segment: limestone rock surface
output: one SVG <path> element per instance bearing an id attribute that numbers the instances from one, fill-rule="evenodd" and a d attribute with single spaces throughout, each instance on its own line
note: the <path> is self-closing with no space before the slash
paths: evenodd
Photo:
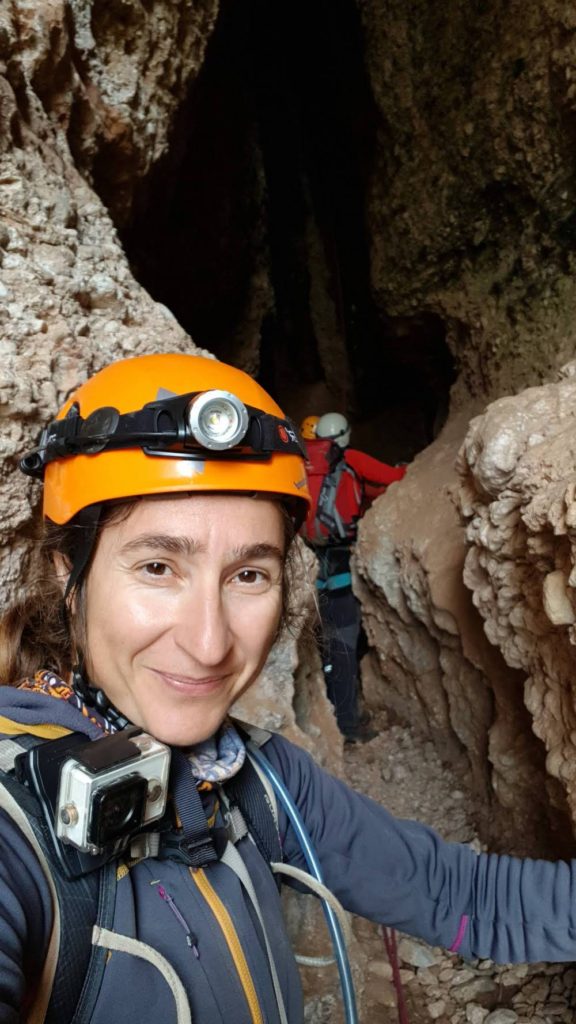
<path id="1" fill-rule="evenodd" d="M 495 403 L 484 416 L 474 420 L 464 448 L 474 454 L 475 477 L 464 488 L 472 520 L 465 533 L 458 504 L 463 490 L 454 464 L 471 409 L 454 418 L 437 441 L 414 460 L 405 477 L 374 504 L 361 523 L 355 558 L 355 589 L 361 601 L 369 642 L 374 650 L 363 682 L 367 699 L 374 707 L 385 706 L 432 738 L 442 755 L 472 774 L 480 800 L 482 827 L 492 844 L 523 835 L 526 850 L 542 850 L 543 822 L 554 837 L 552 845 L 570 840 L 565 801 L 556 780 L 547 778 L 542 725 L 533 683 L 527 682 L 528 659 L 510 656 L 520 641 L 529 648 L 537 662 L 558 659 L 557 636 L 572 627 L 553 625 L 543 611 L 544 580 L 558 567 L 548 560 L 536 585 L 523 567 L 528 558 L 517 495 L 513 502 L 510 491 L 499 491 L 498 474 L 510 479 L 513 445 L 528 458 L 527 408 L 541 390 L 550 397 L 551 407 L 568 409 L 572 381 L 526 392 L 524 396 Z M 570 598 L 567 574 L 558 586 L 558 577 L 547 587 L 556 617 L 566 618 Z M 518 409 L 516 438 L 512 440 L 514 416 L 505 416 L 508 434 L 504 438 L 494 417 L 499 409 Z M 487 478 L 488 459 L 481 424 L 502 459 Z M 534 422 L 555 436 L 549 408 L 539 407 Z M 548 630 L 554 639 L 549 654 L 536 655 L 542 637 Z M 570 467 L 569 425 L 557 449 L 564 449 L 564 466 Z M 528 501 L 541 494 L 541 481 L 532 476 Z M 513 621 L 527 617 L 519 639 L 509 620 L 514 606 Z M 534 592 L 544 624 L 535 633 Z M 549 453 L 546 473 L 552 473 L 553 452 Z M 557 503 L 560 499 L 555 484 L 551 484 Z M 572 712 L 565 711 L 572 730 Z M 559 466 L 553 471 L 563 479 Z M 540 530 L 536 543 L 542 545 Z"/>
<path id="2" fill-rule="evenodd" d="M 0 445 L 0 571 L 4 603 L 13 597 L 25 571 L 34 509 L 39 497 L 37 486 L 26 486 L 17 468 L 19 456 L 34 444 L 41 428 L 75 386 L 111 359 L 145 352 L 169 350 L 196 351 L 195 346 L 166 308 L 154 302 L 133 278 L 108 212 L 90 185 L 91 175 L 116 163 L 119 152 L 129 153 L 130 180 L 165 148 L 171 116 L 183 89 L 200 62 L 214 12 L 209 5 L 198 5 L 197 18 L 190 18 L 187 3 L 157 5 L 155 20 L 140 3 L 61 3 L 18 3 L 3 6 L 0 15 L 0 410 L 2 425 Z M 181 51 L 174 54 L 175 19 L 182 26 Z M 125 46 L 110 29 L 113 21 L 125 29 Z"/>
<path id="3" fill-rule="evenodd" d="M 483 618 L 486 635 L 501 651 L 509 667 L 522 671 L 524 682 L 519 697 L 530 713 L 533 729 L 545 748 L 550 795 L 554 798 L 560 789 L 567 799 L 573 821 L 576 809 L 576 775 L 574 752 L 576 736 L 576 686 L 574 681 L 576 584 L 574 528 L 576 522 L 576 365 L 567 365 L 558 381 L 492 403 L 483 415 L 473 420 L 460 454 L 459 464 L 463 479 L 459 500 L 466 524 L 467 552 L 463 577 Z"/>

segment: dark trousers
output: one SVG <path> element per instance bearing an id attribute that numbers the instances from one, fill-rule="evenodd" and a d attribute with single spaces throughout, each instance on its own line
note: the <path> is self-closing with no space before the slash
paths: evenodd
<path id="1" fill-rule="evenodd" d="M 319 600 L 323 634 L 322 643 L 322 661 L 328 696 L 334 707 L 339 728 L 345 734 L 354 731 L 358 726 L 358 645 L 361 621 L 360 606 L 351 589 L 340 592 L 336 591 L 321 593 Z"/>
<path id="2" fill-rule="evenodd" d="M 348 548 L 335 547 L 326 549 L 317 549 L 319 564 L 318 583 L 320 612 L 322 627 L 322 641 L 321 648 L 323 669 L 328 696 L 334 707 L 339 728 L 345 734 L 357 729 L 359 722 L 358 697 L 359 693 L 358 670 L 358 647 L 361 630 L 361 607 L 353 592 L 349 581 L 350 563 L 350 552 Z"/>

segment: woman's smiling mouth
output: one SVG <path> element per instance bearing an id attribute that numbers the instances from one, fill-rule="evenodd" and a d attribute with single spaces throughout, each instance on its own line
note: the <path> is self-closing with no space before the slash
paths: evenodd
<path id="1" fill-rule="evenodd" d="M 177 691 L 184 693 L 188 695 L 207 696 L 223 688 L 226 681 L 230 678 L 230 674 L 226 674 L 199 678 L 176 674 L 153 668 L 149 670 L 166 685 Z"/>

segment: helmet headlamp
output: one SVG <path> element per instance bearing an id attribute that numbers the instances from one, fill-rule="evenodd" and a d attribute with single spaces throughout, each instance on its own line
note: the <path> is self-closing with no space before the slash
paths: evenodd
<path id="1" fill-rule="evenodd" d="M 301 522 L 310 502 L 305 472 L 305 455 L 294 426 L 271 397 L 249 374 L 216 359 L 187 353 L 163 352 L 117 360 L 99 370 L 72 393 L 52 421 L 45 427 L 34 449 L 26 453 L 19 464 L 26 474 L 44 481 L 43 513 L 46 520 L 62 525 L 106 502 L 156 495 L 204 493 L 268 494 L 283 502 L 297 523 Z M 96 536 L 99 518 L 84 525 Z"/>
<path id="2" fill-rule="evenodd" d="M 245 437 L 249 426 L 249 416 L 245 404 L 236 396 L 223 390 L 212 390 L 197 396 L 190 401 L 186 414 L 187 424 L 192 435 L 198 444 L 208 449 L 217 451 L 229 449 L 241 443 Z"/>
<path id="3" fill-rule="evenodd" d="M 269 458 L 276 452 L 304 455 L 294 427 L 291 421 L 246 404 L 230 391 L 214 389 L 201 392 L 183 394 L 150 402 L 140 409 L 122 414 L 111 406 L 96 408 L 84 419 L 77 404 L 72 405 L 64 418 L 53 421 L 42 433 L 38 446 L 22 458 L 20 465 L 26 475 L 42 478 L 46 466 L 52 462 L 81 455 L 95 456 L 108 451 L 139 448 L 149 456 L 203 461 L 207 458 L 255 461 Z"/>

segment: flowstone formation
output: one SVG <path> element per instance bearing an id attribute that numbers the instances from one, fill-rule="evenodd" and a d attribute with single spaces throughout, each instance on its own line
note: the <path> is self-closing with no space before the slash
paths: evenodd
<path id="1" fill-rule="evenodd" d="M 565 795 L 573 822 L 576 818 L 576 688 L 575 677 L 576 655 L 576 543 L 576 363 L 566 365 L 558 382 L 528 390 L 515 397 L 501 399 L 489 406 L 485 414 L 473 420 L 460 454 L 460 468 L 464 482 L 459 494 L 462 513 L 467 522 L 466 535 L 468 548 L 463 577 L 483 618 L 488 639 L 501 650 L 508 665 L 521 671 L 525 681 L 515 697 L 519 711 L 524 703 L 530 713 L 533 731 L 546 749 L 547 790 L 550 799 L 557 804 Z"/>
<path id="2" fill-rule="evenodd" d="M 373 647 L 372 664 L 365 667 L 365 692 L 374 707 L 384 705 L 434 739 L 439 751 L 473 777 L 480 798 L 480 823 L 489 843 L 535 854 L 573 853 L 572 822 L 576 821 L 575 706 L 576 581 L 574 531 L 576 518 L 576 363 L 566 366 L 557 381 L 493 402 L 483 414 L 474 418 L 458 454 L 463 425 L 454 419 L 436 443 L 417 459 L 400 485 L 393 485 L 362 521 L 356 552 L 356 588 L 363 605 L 368 636 Z"/>

